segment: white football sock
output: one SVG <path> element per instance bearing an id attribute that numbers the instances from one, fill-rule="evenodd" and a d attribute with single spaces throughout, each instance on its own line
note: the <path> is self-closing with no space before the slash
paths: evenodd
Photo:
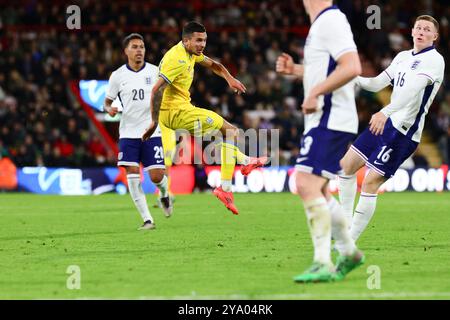
<path id="1" fill-rule="evenodd" d="M 343 175 L 345 174 L 339 176 L 339 195 L 340 203 L 347 221 L 349 229 L 352 223 L 354 203 L 357 191 L 357 178 L 356 174 L 354 175 Z"/>
<path id="2" fill-rule="evenodd" d="M 231 192 L 232 190 L 232 181 L 230 180 L 222 180 L 221 183 L 222 190 L 226 192 Z"/>
<path id="3" fill-rule="evenodd" d="M 356 247 L 354 242 L 351 237 L 348 225 L 342 207 L 334 197 L 330 197 L 332 198 L 328 201 L 328 206 L 330 211 L 331 217 L 331 230 L 332 236 L 335 240 L 335 244 L 340 254 L 348 256 L 354 253 Z"/>
<path id="4" fill-rule="evenodd" d="M 168 184 L 168 180 L 167 176 L 164 175 L 163 179 L 158 183 L 155 183 L 155 184 L 158 188 L 160 192 L 160 196 L 161 198 L 165 198 L 169 196 Z"/>
<path id="5" fill-rule="evenodd" d="M 328 265 L 332 265 L 330 249 L 331 245 L 331 218 L 326 199 L 322 197 L 304 203 L 308 223 L 314 247 L 314 261 Z"/>
<path id="6" fill-rule="evenodd" d="M 375 211 L 377 199 L 377 194 L 372 194 L 361 192 L 361 193 L 354 215 L 350 233 L 352 238 L 356 241 L 367 226 L 373 215 Z"/>
<path id="7" fill-rule="evenodd" d="M 146 198 L 140 180 L 140 174 L 128 174 L 127 177 L 128 185 L 130 194 L 144 222 L 148 220 L 154 222 L 154 221 L 149 211 L 147 204 Z"/>

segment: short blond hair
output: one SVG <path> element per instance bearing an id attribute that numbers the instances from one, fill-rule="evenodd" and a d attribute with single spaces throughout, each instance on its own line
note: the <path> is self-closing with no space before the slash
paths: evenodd
<path id="1" fill-rule="evenodd" d="M 415 23 L 418 21 L 423 20 L 431 22 L 434 26 L 436 30 L 436 32 L 439 32 L 439 22 L 433 17 L 429 15 L 421 15 L 417 17 Z"/>

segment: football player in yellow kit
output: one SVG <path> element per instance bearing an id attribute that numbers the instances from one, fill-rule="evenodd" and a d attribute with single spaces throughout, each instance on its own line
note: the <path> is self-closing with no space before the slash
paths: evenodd
<path id="1" fill-rule="evenodd" d="M 237 146 L 238 129 L 229 123 L 216 113 L 210 110 L 196 107 L 192 105 L 189 90 L 193 80 L 194 72 L 194 67 L 196 63 L 208 68 L 220 77 L 224 78 L 236 94 L 245 93 L 246 88 L 240 81 L 234 78 L 222 64 L 207 57 L 202 53 L 206 45 L 207 36 L 205 27 L 201 24 L 196 22 L 188 22 L 183 29 L 182 40 L 166 53 L 160 63 L 160 71 L 159 78 L 152 90 L 151 108 L 152 116 L 152 122 L 143 136 L 143 140 L 148 139 L 157 128 L 158 122 L 164 126 L 173 130 L 184 129 L 195 135 L 203 135 L 218 129 L 223 135 L 221 158 L 221 186 L 214 189 L 213 193 L 224 203 L 227 208 L 235 214 L 238 214 L 231 191 L 233 174 L 236 162 L 243 165 L 240 172 L 246 176 L 254 169 L 265 165 L 268 161 L 267 156 L 256 158 L 247 156 L 240 151 Z"/>

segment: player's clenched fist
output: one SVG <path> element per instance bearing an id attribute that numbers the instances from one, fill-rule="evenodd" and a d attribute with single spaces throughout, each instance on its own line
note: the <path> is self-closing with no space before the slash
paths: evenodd
<path id="1" fill-rule="evenodd" d="M 294 74 L 294 63 L 293 59 L 290 55 L 286 53 L 282 53 L 277 59 L 276 64 L 276 72 L 283 74 L 290 75 Z"/>

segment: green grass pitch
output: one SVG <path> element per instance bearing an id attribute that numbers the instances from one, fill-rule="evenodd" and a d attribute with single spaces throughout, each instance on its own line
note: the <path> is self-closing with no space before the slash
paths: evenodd
<path id="1" fill-rule="evenodd" d="M 327 284 L 295 284 L 291 278 L 308 267 L 312 258 L 312 246 L 300 200 L 292 194 L 235 194 L 235 201 L 241 214 L 233 217 L 212 194 L 196 194 L 176 197 L 174 216 L 167 220 L 160 209 L 151 209 L 158 229 L 151 231 L 135 231 L 142 222 L 129 196 L 112 195 L 69 197 L 0 193 L 0 299 L 73 299 L 77 298 L 170 299 L 426 299 L 450 299 L 450 193 L 413 193 L 383 194 L 379 197 L 377 211 L 368 228 L 359 241 L 359 246 L 366 254 L 366 264 L 348 275 L 344 281 Z M 79 266 L 81 289 L 67 289 L 68 269 L 71 265 Z M 380 289 L 368 289 L 368 282 L 374 284 L 370 266 L 378 266 L 380 273 Z M 155 203 L 155 196 L 148 196 L 149 204 Z"/>

